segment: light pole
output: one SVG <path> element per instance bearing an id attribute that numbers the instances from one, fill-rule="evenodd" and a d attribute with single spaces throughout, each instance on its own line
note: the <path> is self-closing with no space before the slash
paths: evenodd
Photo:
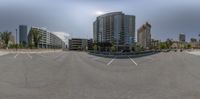
<path id="1" fill-rule="evenodd" d="M 16 30 L 16 52 L 18 48 L 17 41 L 17 28 Z"/>
<path id="2" fill-rule="evenodd" d="M 199 44 L 198 48 L 200 48 L 200 32 L 198 36 L 199 36 L 199 41 L 198 44 L 199 42 L 198 46 Z"/>

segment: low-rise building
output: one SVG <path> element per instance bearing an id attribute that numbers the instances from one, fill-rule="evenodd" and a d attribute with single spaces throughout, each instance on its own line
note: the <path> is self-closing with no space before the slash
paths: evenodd
<path id="1" fill-rule="evenodd" d="M 93 39 L 88 39 L 88 50 L 93 50 Z"/>
<path id="2" fill-rule="evenodd" d="M 35 27 L 31 27 L 30 31 L 33 30 L 34 30 L 38 31 L 41 36 L 41 38 L 38 44 L 38 48 L 51 48 L 51 49 L 55 48 L 59 49 L 57 48 L 65 48 L 65 44 L 62 39 L 61 39 L 57 36 L 55 35 L 51 32 L 47 31 L 47 29 L 43 28 Z M 33 37 L 31 33 L 30 32 L 28 36 L 29 40 L 29 45 L 33 45 L 34 44 Z"/>
<path id="3" fill-rule="evenodd" d="M 196 38 L 191 38 L 190 43 L 189 43 L 191 46 L 191 48 L 198 48 L 199 47 L 199 43 L 198 43 Z"/>
<path id="4" fill-rule="evenodd" d="M 73 38 L 69 40 L 69 50 L 88 50 L 88 39 L 77 38 Z"/>

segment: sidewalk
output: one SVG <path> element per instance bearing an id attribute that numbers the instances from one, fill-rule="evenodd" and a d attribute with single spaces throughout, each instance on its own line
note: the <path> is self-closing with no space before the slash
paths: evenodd
<path id="1" fill-rule="evenodd" d="M 0 56 L 3 56 L 9 54 L 8 52 L 1 52 L 0 50 Z"/>
<path id="2" fill-rule="evenodd" d="M 186 50 L 187 53 L 200 56 L 200 50 L 198 49 L 193 49 L 195 50 L 187 51 Z"/>

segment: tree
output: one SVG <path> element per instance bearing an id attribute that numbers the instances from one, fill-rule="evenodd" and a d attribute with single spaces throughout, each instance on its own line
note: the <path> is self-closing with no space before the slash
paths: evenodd
<path id="1" fill-rule="evenodd" d="M 111 52 L 115 52 L 116 50 L 116 48 L 113 43 L 111 47 Z"/>
<path id="2" fill-rule="evenodd" d="M 98 47 L 95 43 L 93 46 L 94 51 L 97 51 Z"/>
<path id="3" fill-rule="evenodd" d="M 6 32 L 0 33 L 0 36 L 1 40 L 5 46 L 6 49 L 8 49 L 8 44 L 10 40 L 10 37 L 12 33 L 7 31 Z"/>
<path id="4" fill-rule="evenodd" d="M 134 50 L 139 52 L 144 50 L 144 47 L 139 44 L 136 44 L 135 48 L 136 49 Z"/>
<path id="5" fill-rule="evenodd" d="M 167 47 L 166 43 L 162 42 L 161 44 L 160 42 L 160 49 L 166 49 Z"/>
<path id="6" fill-rule="evenodd" d="M 38 45 L 42 37 L 42 36 L 39 30 L 35 29 L 31 29 L 30 31 L 31 35 L 31 41 L 33 39 L 34 44 L 35 48 L 38 48 Z"/>
<path id="7" fill-rule="evenodd" d="M 166 42 L 166 48 L 169 48 L 167 49 L 171 48 L 171 47 L 173 43 L 174 42 L 170 39 L 167 39 Z"/>
<path id="8" fill-rule="evenodd" d="M 191 44 L 187 44 L 185 47 L 187 48 L 185 49 L 191 49 L 192 47 L 192 45 Z"/>

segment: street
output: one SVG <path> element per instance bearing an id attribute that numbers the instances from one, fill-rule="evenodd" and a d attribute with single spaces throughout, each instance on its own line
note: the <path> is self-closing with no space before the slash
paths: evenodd
<path id="1" fill-rule="evenodd" d="M 86 52 L 62 51 L 63 52 L 39 53 L 12 53 L 0 56 L 0 99 L 200 99 L 200 56 L 193 55 L 185 52 L 173 52 L 163 53 L 163 52 L 147 56 L 141 57 L 136 57 L 118 58 L 120 57 L 107 58 L 99 57 L 88 54 Z"/>

